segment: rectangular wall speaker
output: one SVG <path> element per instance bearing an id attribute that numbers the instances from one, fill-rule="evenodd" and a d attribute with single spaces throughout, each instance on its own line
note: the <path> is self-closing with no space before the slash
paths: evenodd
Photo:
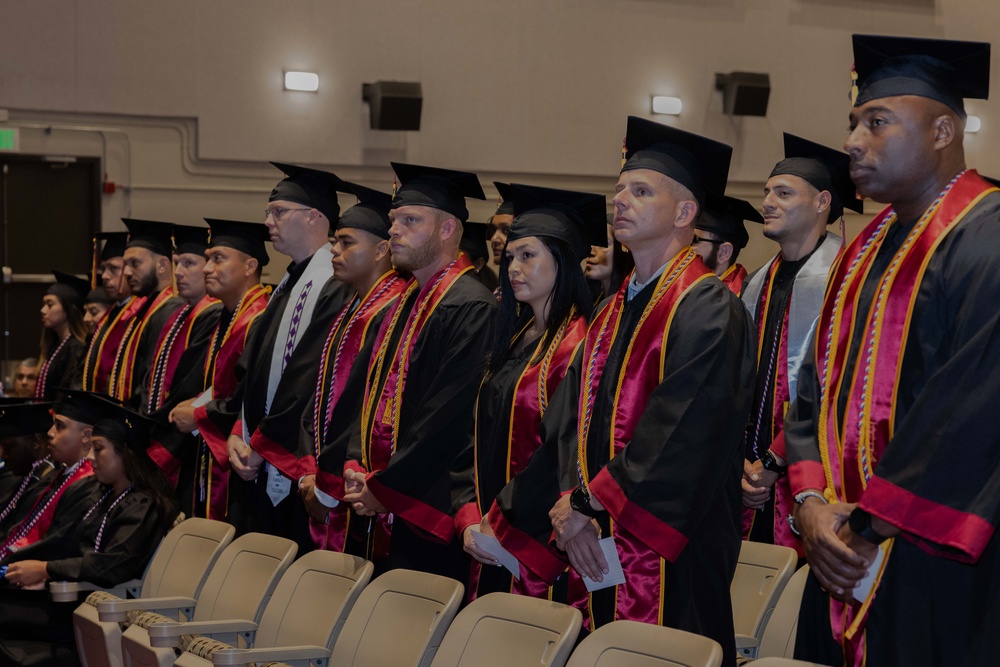
<path id="1" fill-rule="evenodd" d="M 728 115 L 743 116 L 766 116 L 770 90 L 769 75 L 765 73 L 733 72 L 729 74 L 716 74 L 716 89 L 723 91 L 724 107 L 724 113 Z"/>
<path id="2" fill-rule="evenodd" d="M 420 129 L 420 124 L 422 105 L 422 92 L 420 83 L 379 81 L 371 84 L 363 84 L 363 101 L 368 102 L 370 109 L 370 128 L 374 130 L 401 130 L 416 131 Z"/>

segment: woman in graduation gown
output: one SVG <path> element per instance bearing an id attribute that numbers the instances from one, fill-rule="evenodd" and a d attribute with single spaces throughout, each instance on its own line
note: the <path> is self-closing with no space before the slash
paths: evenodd
<path id="1" fill-rule="evenodd" d="M 49 288 L 44 296 L 41 310 L 43 327 L 41 342 L 40 364 L 34 398 L 41 400 L 53 400 L 59 387 L 76 389 L 82 386 L 82 375 L 88 331 L 83 318 L 83 306 L 90 288 L 89 282 L 69 274 L 53 271 L 57 282 Z"/>
<path id="2" fill-rule="evenodd" d="M 456 532 L 462 535 L 464 549 L 474 558 L 468 587 L 470 600 L 490 592 L 503 591 L 550 598 L 550 587 L 522 565 L 518 581 L 477 545 L 475 529 L 501 489 L 521 470 L 540 443 L 539 426 L 549 398 L 563 378 L 584 337 L 591 310 L 591 299 L 580 262 L 590 254 L 591 244 L 605 244 L 606 202 L 604 196 L 517 185 L 510 186 L 515 216 L 500 263 L 500 323 L 487 374 L 479 391 L 474 426 L 475 457 L 473 470 L 464 479 L 457 497 Z M 583 598 L 563 590 L 554 594 L 561 599 Z"/>
<path id="3" fill-rule="evenodd" d="M 61 650 L 72 649 L 72 613 L 78 603 L 53 603 L 45 589 L 47 580 L 82 580 L 108 587 L 141 577 L 150 558 L 179 512 L 166 479 L 145 452 L 148 441 L 148 421 L 112 399 L 102 397 L 102 414 L 93 427 L 94 476 L 89 479 L 92 489 L 86 502 L 90 505 L 81 522 L 55 534 L 47 534 L 45 538 L 15 553 L 0 584 L 0 664 L 51 664 Z"/>

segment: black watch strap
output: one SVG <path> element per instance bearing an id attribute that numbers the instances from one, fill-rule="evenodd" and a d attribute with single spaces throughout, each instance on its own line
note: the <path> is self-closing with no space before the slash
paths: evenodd
<path id="1" fill-rule="evenodd" d="M 871 514 L 860 508 L 855 508 L 851 513 L 849 517 L 849 526 L 852 531 L 860 537 L 873 544 L 878 545 L 888 538 L 880 534 L 873 529 L 871 522 Z"/>
<path id="2" fill-rule="evenodd" d="M 778 475 L 782 475 L 786 473 L 788 468 L 779 464 L 777 460 L 769 449 L 761 457 L 762 467 L 766 470 L 777 473 Z"/>
<path id="3" fill-rule="evenodd" d="M 601 514 L 590 505 L 590 495 L 582 486 L 578 486 L 570 493 L 570 504 L 572 509 L 585 515 L 592 518 L 596 518 Z"/>

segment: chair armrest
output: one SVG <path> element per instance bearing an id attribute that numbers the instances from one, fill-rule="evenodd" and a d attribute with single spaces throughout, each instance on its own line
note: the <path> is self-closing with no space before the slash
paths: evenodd
<path id="1" fill-rule="evenodd" d="M 143 580 L 134 579 L 109 588 L 106 588 L 90 582 L 80 581 L 49 581 L 49 591 L 54 602 L 71 602 L 77 600 L 79 593 L 99 590 L 103 590 L 124 596 L 127 590 L 141 588 Z"/>
<path id="2" fill-rule="evenodd" d="M 736 634 L 735 639 L 737 652 L 739 658 L 748 658 L 753 659 L 757 658 L 760 642 L 756 637 L 740 634 Z"/>
<path id="3" fill-rule="evenodd" d="M 291 647 L 258 648 L 248 649 L 226 649 L 215 652 L 212 656 L 213 665 L 245 665 L 252 662 L 262 663 L 267 662 L 277 662 L 291 660 L 308 660 L 329 658 L 331 651 L 325 647 L 315 646 L 295 646 Z"/>
<path id="4" fill-rule="evenodd" d="M 176 640 L 183 635 L 191 635 L 210 636 L 218 634 L 228 634 L 251 633 L 255 632 L 258 624 L 248 620 L 237 619 L 235 620 L 219 620 L 195 622 L 179 622 L 175 621 L 155 623 L 147 628 L 150 644 L 154 647 L 173 647 L 179 645 Z"/>
<path id="5" fill-rule="evenodd" d="M 127 611 L 156 611 L 158 612 L 194 608 L 197 601 L 193 598 L 179 597 L 151 598 L 144 598 L 128 600 L 109 600 L 99 602 L 97 607 L 100 621 L 105 622 L 123 622 L 127 620 Z"/>

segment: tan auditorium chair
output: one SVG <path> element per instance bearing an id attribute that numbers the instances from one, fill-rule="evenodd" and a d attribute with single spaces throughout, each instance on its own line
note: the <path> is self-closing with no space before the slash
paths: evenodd
<path id="1" fill-rule="evenodd" d="M 446 631 L 454 619 L 464 595 L 464 585 L 453 579 L 415 571 L 399 569 L 389 571 L 372 581 L 362 593 L 350 614 L 333 649 L 329 664 L 339 667 L 429 667 Z M 233 664 L 222 662 L 215 658 L 214 665 Z M 279 656 L 274 659 L 289 663 L 286 659 Z"/>
<path id="2" fill-rule="evenodd" d="M 315 660 L 327 657 L 359 595 L 371 579 L 373 565 L 364 559 L 332 551 L 313 551 L 294 562 L 283 575 L 266 606 L 259 625 L 248 619 L 227 621 L 215 620 L 206 623 L 192 622 L 163 622 L 150 625 L 148 631 L 151 645 L 161 647 L 177 647 L 185 652 L 176 660 L 175 667 L 210 667 L 215 654 L 237 655 L 249 662 L 265 662 L 277 650 L 284 656 L 294 655 Z"/>
<path id="3" fill-rule="evenodd" d="M 510 665 L 531 665 L 541 667 L 563 667 L 576 642 L 582 623 L 582 614 L 575 608 L 547 600 L 499 592 L 478 598 L 458 614 L 446 633 L 430 667 L 506 667 Z"/>
<path id="4" fill-rule="evenodd" d="M 127 592 L 139 598 L 169 597 L 178 596 L 197 598 L 213 565 L 232 540 L 236 530 L 230 524 L 199 518 L 190 518 L 179 523 L 167 533 L 150 562 L 142 580 L 127 585 Z M 97 603 L 103 600 L 121 599 L 126 594 L 126 590 L 95 590 L 86 599 L 73 614 L 74 637 L 82 667 L 122 667 L 120 626 L 114 622 L 103 622 L 98 618 Z M 81 582 L 50 582 L 50 591 L 55 601 L 74 600 L 78 591 L 94 589 Z"/>
<path id="5" fill-rule="evenodd" d="M 766 657 L 791 658 L 794 654 L 795 641 L 802 596 L 809 573 L 809 565 L 803 565 L 788 581 L 775 607 L 760 644 L 758 655 L 762 661 Z"/>
<path id="6" fill-rule="evenodd" d="M 720 667 L 723 657 L 722 647 L 714 640 L 698 635 L 671 628 L 632 621 L 621 620 L 602 626 L 582 641 L 570 657 L 567 667 Z"/>
<path id="7" fill-rule="evenodd" d="M 797 559 L 796 551 L 788 547 L 743 541 L 737 566 L 731 586 L 731 595 L 738 657 L 755 658 L 773 610 L 787 582 L 795 570 Z"/>
<path id="8" fill-rule="evenodd" d="M 179 597 L 102 601 L 97 604 L 100 621 L 130 622 L 122 637 L 122 653 L 126 667 L 166 667 L 174 663 L 176 655 L 171 648 L 155 648 L 150 646 L 147 628 L 150 624 L 165 620 L 192 620 L 200 622 L 245 617 L 259 622 L 260 616 L 278 581 L 295 557 L 297 546 L 293 541 L 269 535 L 251 533 L 237 538 L 221 554 L 204 585 L 199 598 Z"/>

